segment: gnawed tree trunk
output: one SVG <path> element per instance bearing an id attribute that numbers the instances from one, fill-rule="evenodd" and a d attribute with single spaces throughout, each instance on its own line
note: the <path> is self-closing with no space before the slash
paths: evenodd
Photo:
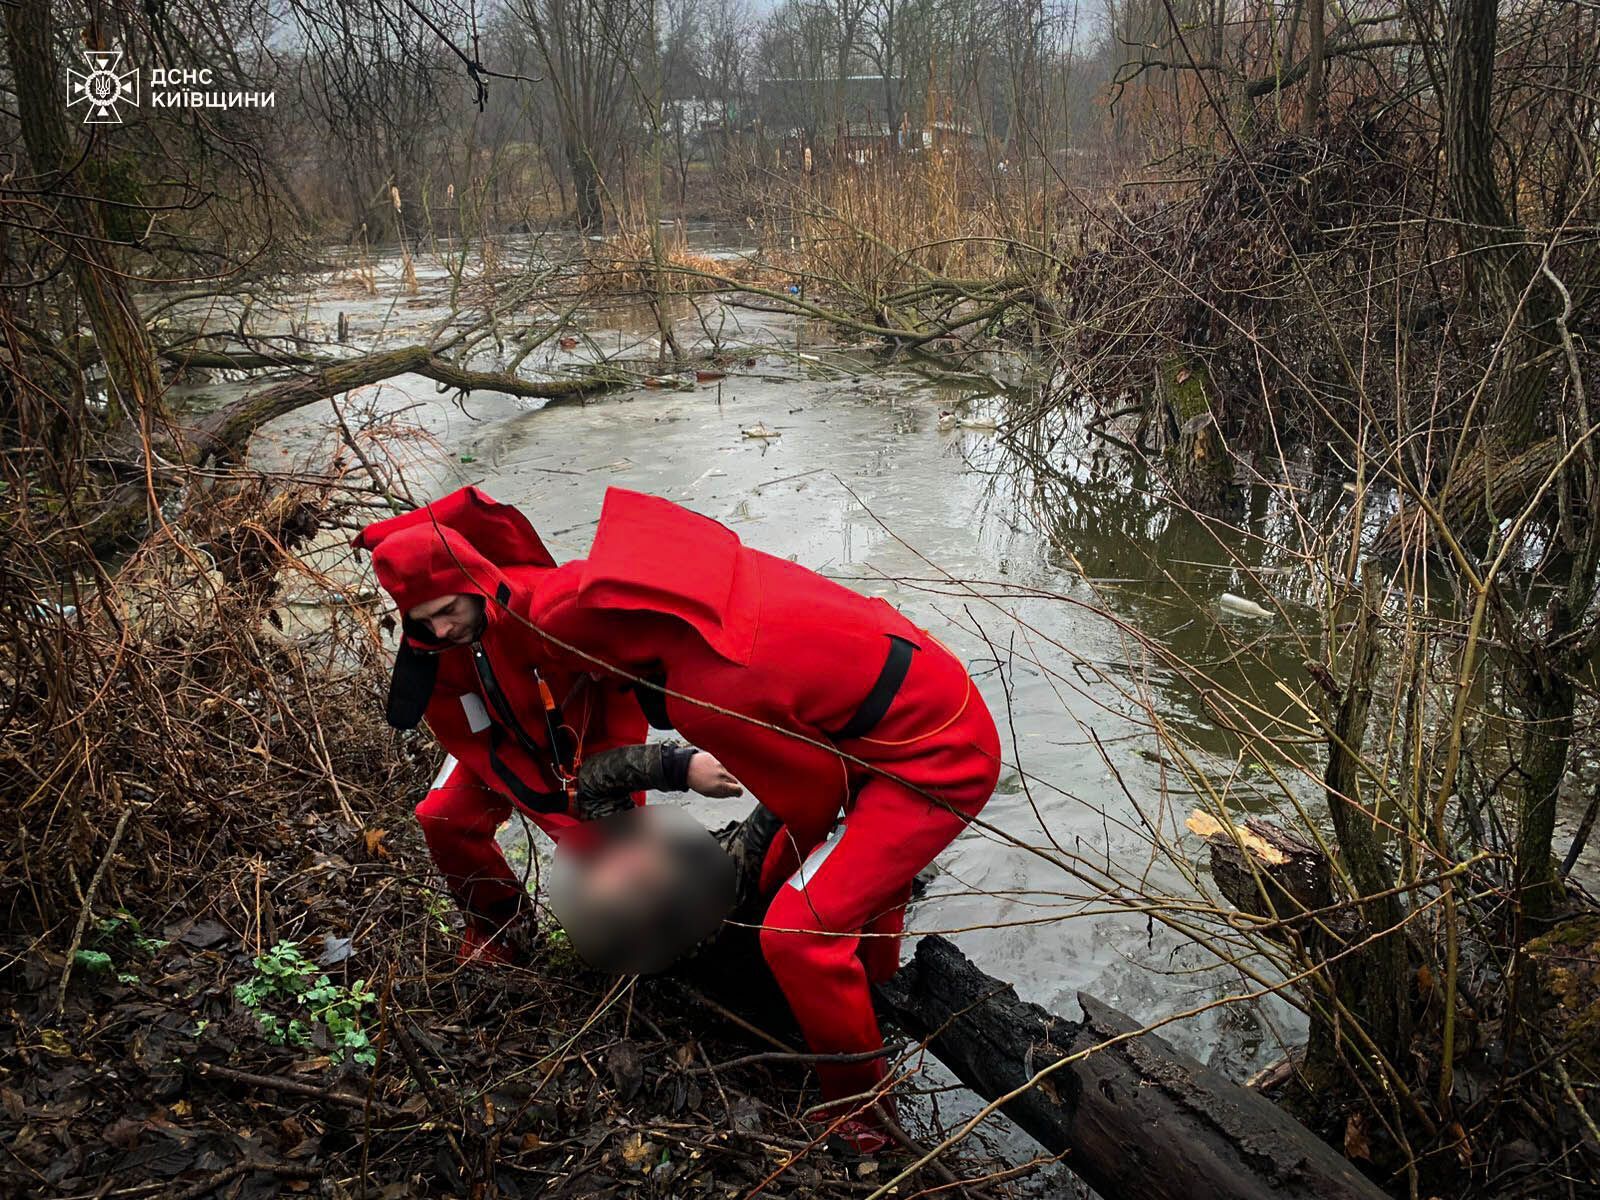
<path id="1" fill-rule="evenodd" d="M 108 417 L 114 424 L 123 414 L 150 411 L 159 405 L 162 389 L 154 349 L 120 273 L 111 257 L 109 240 L 98 206 L 86 194 L 86 181 L 64 175 L 83 161 L 69 134 L 65 106 L 66 93 L 56 72 L 52 35 L 53 13 L 49 0 L 22 0 L 4 5 L 7 49 L 14 81 L 20 127 L 35 177 L 27 182 L 28 190 L 49 195 L 60 216 L 65 261 L 107 371 Z"/>
<path id="2" fill-rule="evenodd" d="M 1235 463 L 1213 414 L 1208 376 L 1203 365 L 1174 354 L 1160 365 L 1157 390 L 1159 402 L 1167 408 L 1178 435 L 1166 454 L 1168 479 L 1175 493 L 1190 507 L 1203 514 L 1218 515 L 1226 512 L 1234 498 Z"/>
<path id="3" fill-rule="evenodd" d="M 1008 1094 L 1063 1057 L 1082 1054 L 1002 1106 L 1004 1112 L 1107 1200 L 1381 1200 L 1384 1194 L 1343 1157 L 1260 1095 L 1182 1055 L 1155 1033 L 1137 1034 L 1137 1022 L 1091 997 L 1079 995 L 1085 1019 L 1073 1022 L 1018 999 L 1011 987 L 981 972 L 947 939 L 931 935 L 919 941 L 913 960 L 878 990 L 879 1003 L 908 1033 L 929 1039 L 930 1050 L 980 1096 L 992 1099 Z"/>
<path id="4" fill-rule="evenodd" d="M 1223 897 L 1241 911 L 1270 923 L 1260 931 L 1278 941 L 1306 940 L 1315 936 L 1313 922 L 1329 918 L 1307 916 L 1330 909 L 1333 903 L 1330 862 L 1320 848 L 1259 818 L 1248 818 L 1240 830 L 1217 829 L 1206 833 L 1212 877 Z"/>

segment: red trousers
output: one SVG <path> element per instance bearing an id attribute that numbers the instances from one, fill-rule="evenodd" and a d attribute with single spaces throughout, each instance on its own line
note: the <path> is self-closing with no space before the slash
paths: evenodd
<path id="1" fill-rule="evenodd" d="M 968 691 L 961 709 L 941 727 L 932 728 L 914 711 L 891 712 L 879 736 L 846 745 L 861 758 L 883 760 L 882 773 L 868 772 L 855 789 L 844 819 L 825 840 L 804 842 L 794 826 L 785 826 L 764 867 L 764 883 L 778 885 L 763 922 L 760 944 L 813 1053 L 842 1054 L 882 1048 L 869 985 L 890 977 L 898 966 L 900 934 L 913 880 L 966 826 L 991 795 L 999 773 L 999 737 L 982 698 L 953 658 L 935 644 L 920 654 L 906 688 L 921 687 L 948 697 L 960 683 Z M 884 1078 L 887 1064 L 882 1058 L 857 1064 L 817 1064 L 825 1099 L 838 1099 L 868 1091 Z M 927 732 L 901 739 L 919 726 Z"/>
<path id="2" fill-rule="evenodd" d="M 461 909 L 482 934 L 488 935 L 517 916 L 528 900 L 522 882 L 509 866 L 495 838 L 496 829 L 510 817 L 513 805 L 505 794 L 485 784 L 471 769 L 450 756 L 416 811 L 430 854 Z M 527 813 L 552 839 L 577 822 L 564 814 Z"/>

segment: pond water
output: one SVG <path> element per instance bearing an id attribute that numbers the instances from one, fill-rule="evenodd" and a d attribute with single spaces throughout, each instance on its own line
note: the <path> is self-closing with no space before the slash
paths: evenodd
<path id="1" fill-rule="evenodd" d="M 957 374 L 831 345 L 822 329 L 706 298 L 675 315 L 685 350 L 704 351 L 711 335 L 735 362 L 725 379 L 677 390 L 639 387 L 582 404 L 548 406 L 480 392 L 459 403 L 419 377 L 399 377 L 343 402 L 344 413 L 397 414 L 427 435 L 411 444 L 410 484 L 421 498 L 471 482 L 526 511 L 560 559 L 584 554 L 605 489 L 615 484 L 662 494 L 728 524 L 748 543 L 895 602 L 968 661 L 1000 725 L 1009 765 L 983 816 L 996 830 L 971 830 L 940 859 L 938 877 L 911 917 L 914 929 L 949 931 L 985 971 L 1013 982 L 1021 996 L 1072 1017 L 1081 989 L 1146 1022 L 1204 1009 L 1162 1031 L 1184 1050 L 1238 1078 L 1274 1061 L 1305 1034 L 1300 1015 L 1280 1000 L 1206 1008 L 1251 986 L 1187 939 L 1117 898 L 1194 895 L 1181 860 L 1202 861 L 1201 844 L 1183 828 L 1194 799 L 1172 759 L 1174 740 L 1236 808 L 1262 808 L 1267 794 L 1195 684 L 1235 693 L 1268 717 L 1294 713 L 1280 682 L 1304 683 L 1291 621 L 1315 631 L 1291 518 L 1266 487 L 1255 489 L 1238 531 L 1206 525 L 1162 502 L 1136 467 L 1070 420 L 1043 447 L 1006 437 L 1004 388 L 1026 386 L 1026 364 L 989 356 Z M 393 261 L 378 263 L 376 295 L 310 293 L 293 317 L 310 336 L 328 332 L 344 312 L 361 348 L 414 342 L 442 316 L 443 273 L 421 263 L 422 296 L 404 296 Z M 586 311 L 574 322 L 588 338 L 572 349 L 543 348 L 521 366 L 525 375 L 615 353 L 653 370 L 653 322 L 635 310 Z M 268 467 L 326 451 L 326 412 L 308 408 L 264 431 L 252 453 Z M 1225 591 L 1284 611 L 1270 621 L 1230 615 L 1216 606 Z M 710 824 L 743 812 L 742 801 L 691 805 Z M 1304 510 L 1331 511 L 1341 502 L 1337 486 Z M 1152 846 L 1156 836 L 1179 850 L 1178 863 Z M 205 392 L 225 400 L 238 385 L 206 385 Z"/>

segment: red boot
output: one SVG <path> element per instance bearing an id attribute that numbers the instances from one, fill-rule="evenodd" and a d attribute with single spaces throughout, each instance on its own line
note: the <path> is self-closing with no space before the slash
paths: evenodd
<path id="1" fill-rule="evenodd" d="M 887 1133 L 875 1123 L 861 1117 L 851 1117 L 839 1125 L 829 1136 L 828 1141 L 837 1144 L 846 1154 L 862 1157 L 871 1157 L 880 1153 L 888 1147 L 891 1139 Z"/>
<path id="2" fill-rule="evenodd" d="M 457 956 L 460 965 L 515 966 L 526 964 L 530 960 L 536 935 L 536 928 L 530 916 L 524 912 L 497 930 L 489 930 L 480 921 L 469 918 L 465 927 Z"/>

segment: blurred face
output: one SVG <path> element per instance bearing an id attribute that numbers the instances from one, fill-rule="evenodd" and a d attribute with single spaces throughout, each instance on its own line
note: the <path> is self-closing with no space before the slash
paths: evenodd
<path id="1" fill-rule="evenodd" d="M 550 903 L 579 954 L 594 966 L 619 972 L 648 973 L 664 969 L 719 928 L 733 901 L 733 862 L 705 829 L 679 809 L 638 809 L 593 824 L 591 842 L 582 852 L 569 852 L 565 841 L 558 847 Z"/>
<path id="2" fill-rule="evenodd" d="M 407 618 L 419 626 L 435 640 L 457 644 L 466 644 L 478 637 L 483 628 L 485 605 L 482 597 L 469 594 L 451 594 L 419 605 L 408 611 Z"/>

